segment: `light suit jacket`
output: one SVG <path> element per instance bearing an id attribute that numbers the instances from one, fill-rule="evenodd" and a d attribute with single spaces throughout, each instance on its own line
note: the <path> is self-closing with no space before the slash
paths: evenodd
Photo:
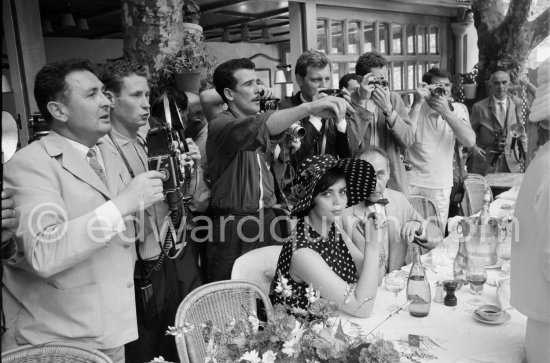
<path id="1" fill-rule="evenodd" d="M 512 138 L 508 131 L 505 154 L 496 166 L 490 166 L 495 154 L 490 151 L 495 150 L 495 131 L 503 129 L 496 116 L 496 106 L 494 102 L 493 95 L 480 101 L 473 105 L 472 112 L 470 119 L 472 127 L 476 134 L 476 145 L 487 152 L 485 161 L 473 154 L 469 161 L 468 170 L 473 173 L 484 175 L 488 173 L 500 172 L 501 163 L 505 160 L 511 172 L 519 172 L 520 166 L 510 149 Z M 508 96 L 508 106 L 506 124 L 508 128 L 513 124 L 520 121 L 521 107 L 521 101 L 517 98 Z M 521 139 L 523 144 L 524 150 L 527 150 L 526 137 Z"/>
<path id="2" fill-rule="evenodd" d="M 388 187 L 401 192 L 408 196 L 409 192 L 409 186 L 406 173 L 405 168 L 400 156 L 406 149 L 414 144 L 415 140 L 415 132 L 402 99 L 397 93 L 391 92 L 390 97 L 391 103 L 393 108 L 397 114 L 393 128 L 388 128 L 382 108 L 376 107 L 377 117 L 376 126 L 376 131 L 380 136 L 380 142 L 379 147 L 386 151 L 389 160 L 391 171 Z M 369 125 L 373 122 L 372 113 L 364 108 L 360 107 L 355 100 L 352 100 L 356 114 L 352 117 L 347 117 L 348 123 L 347 135 L 351 135 L 349 143 L 352 156 L 371 144 L 367 132 Z"/>
<path id="3" fill-rule="evenodd" d="M 16 236 L 18 253 L 5 267 L 4 283 L 5 287 L 5 307 L 8 329 L 14 329 L 17 344 L 40 344 L 52 341 L 77 341 L 91 347 L 102 349 L 117 347 L 137 339 L 137 329 L 133 282 L 135 255 L 133 226 L 127 222 L 125 236 L 118 234 L 104 242 L 97 239 L 108 237 L 96 221 L 94 210 L 119 193 L 131 179 L 117 154 L 100 147 L 106 170 L 108 188 L 104 185 L 84 158 L 80 157 L 63 136 L 53 132 L 17 152 L 4 169 L 5 186 L 14 190 L 15 209 L 20 221 Z"/>

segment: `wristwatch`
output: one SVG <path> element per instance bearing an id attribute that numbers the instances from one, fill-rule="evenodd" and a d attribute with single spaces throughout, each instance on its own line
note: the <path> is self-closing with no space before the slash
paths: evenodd
<path id="1" fill-rule="evenodd" d="M 389 109 L 383 110 L 383 115 L 386 117 L 390 117 L 393 112 L 393 109 L 391 108 L 387 108 Z"/>

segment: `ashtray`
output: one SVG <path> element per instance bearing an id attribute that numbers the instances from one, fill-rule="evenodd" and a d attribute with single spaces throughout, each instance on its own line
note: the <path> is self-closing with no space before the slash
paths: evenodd
<path id="1" fill-rule="evenodd" d="M 480 317 L 488 321 L 492 321 L 496 320 L 501 317 L 504 313 L 504 312 L 500 307 L 493 305 L 483 305 L 478 308 L 475 311 Z"/>

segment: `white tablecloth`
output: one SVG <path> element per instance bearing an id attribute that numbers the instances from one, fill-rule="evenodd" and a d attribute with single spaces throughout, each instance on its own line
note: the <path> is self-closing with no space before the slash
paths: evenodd
<path id="1" fill-rule="evenodd" d="M 422 318 L 417 318 L 410 315 L 408 311 L 401 312 L 385 322 L 372 333 L 380 335 L 384 338 L 397 342 L 397 350 L 405 350 L 407 346 L 404 342 L 408 340 L 408 334 L 428 336 L 444 348 L 432 347 L 429 352 L 438 357 L 433 362 L 484 362 L 513 363 L 522 362 L 525 357 L 523 340 L 525 335 L 526 317 L 514 309 L 507 310 L 512 317 L 509 321 L 500 325 L 491 325 L 482 323 L 475 320 L 472 315 L 475 307 L 466 301 L 474 297 L 467 286 L 456 292 L 458 303 L 457 307 L 449 307 L 433 301 L 436 289 L 435 284 L 438 280 L 442 281 L 452 279 L 452 265 L 437 267 L 437 274 L 428 269 L 428 278 L 431 284 L 432 300 L 429 316 Z M 394 303 L 394 293 L 387 291 L 383 284 L 378 290 L 372 314 L 369 318 L 355 318 L 343 313 L 343 322 L 348 320 L 359 325 L 361 334 L 366 334 L 389 315 L 388 306 Z M 496 287 L 484 284 L 484 293 L 481 297 L 484 302 L 498 305 L 496 293 Z M 488 282 L 494 282 L 496 278 L 500 278 L 498 269 L 488 269 Z M 406 303 L 406 291 L 401 291 L 398 296 L 399 305 Z M 355 327 L 348 323 L 344 325 L 344 331 L 353 332 Z M 402 362 L 409 361 L 403 357 Z"/>

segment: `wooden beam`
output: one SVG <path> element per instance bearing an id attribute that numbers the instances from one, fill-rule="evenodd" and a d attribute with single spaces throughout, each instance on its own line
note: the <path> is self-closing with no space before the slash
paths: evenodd
<path id="1" fill-rule="evenodd" d="M 233 27 L 246 24 L 271 17 L 277 15 L 288 13 L 288 8 L 281 8 L 283 9 L 278 9 L 271 11 L 253 15 L 249 14 L 246 19 L 241 19 L 233 20 L 206 27 L 203 27 L 203 31 L 206 32 L 215 29 L 220 29 L 226 28 Z"/>
<path id="2" fill-rule="evenodd" d="M 215 2 L 208 4 L 207 4 L 200 6 L 201 11 L 201 15 L 203 13 L 212 12 L 225 7 L 249 1 L 247 0 L 222 0 L 220 1 Z"/>

